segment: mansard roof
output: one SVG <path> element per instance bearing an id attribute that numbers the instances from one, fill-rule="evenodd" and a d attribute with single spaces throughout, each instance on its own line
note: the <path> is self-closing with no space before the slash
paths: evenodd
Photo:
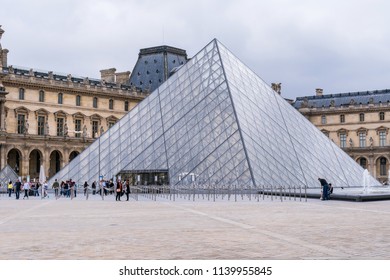
<path id="1" fill-rule="evenodd" d="M 358 105 L 366 105 L 371 103 L 375 104 L 384 103 L 390 103 L 390 89 L 384 89 L 382 90 L 378 90 L 355 92 L 343 93 L 323 95 L 321 96 L 308 96 L 298 97 L 292 105 L 297 109 L 304 108 L 304 107 L 311 108 L 317 108 L 334 106 L 337 107 L 341 106 Z"/>

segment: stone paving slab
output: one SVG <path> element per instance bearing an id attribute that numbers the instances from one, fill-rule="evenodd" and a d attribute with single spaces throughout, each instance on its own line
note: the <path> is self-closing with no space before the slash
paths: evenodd
<path id="1" fill-rule="evenodd" d="M 103 200 L 98 196 L 91 196 L 87 201 L 80 195 L 73 200 L 62 198 L 58 200 L 34 198 L 28 200 L 0 197 L 0 259 L 6 260 L 55 259 L 65 260 L 70 259 L 102 260 L 119 259 L 272 259 L 280 260 L 300 259 L 334 259 L 338 260 L 351 259 L 390 259 L 390 201 L 380 201 L 360 203 L 334 200 L 322 201 L 316 199 L 300 200 L 271 198 L 231 201 L 186 200 L 177 198 L 176 201 L 158 198 L 154 201 L 140 196 L 138 200 L 116 202 L 114 196 L 108 196 Z"/>

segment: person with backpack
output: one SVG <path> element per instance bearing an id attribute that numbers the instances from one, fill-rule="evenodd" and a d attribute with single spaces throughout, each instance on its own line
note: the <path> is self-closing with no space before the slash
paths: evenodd
<path id="1" fill-rule="evenodd" d="M 21 188 L 21 183 L 18 178 L 17 180 L 14 184 L 15 192 L 17 201 L 19 199 Z"/>
<path id="2" fill-rule="evenodd" d="M 12 181 L 9 181 L 7 188 L 7 189 L 9 196 L 10 198 L 13 190 L 13 186 Z"/>
<path id="3" fill-rule="evenodd" d="M 326 180 L 322 178 L 318 178 L 319 181 L 322 187 L 322 193 L 321 200 L 328 200 L 328 192 L 329 186 Z"/>

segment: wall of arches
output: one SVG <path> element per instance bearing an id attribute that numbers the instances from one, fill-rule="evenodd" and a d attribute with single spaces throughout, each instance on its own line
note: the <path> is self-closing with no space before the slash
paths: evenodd
<path id="1" fill-rule="evenodd" d="M 360 155 L 362 156 L 357 156 L 355 160 L 361 167 L 368 170 L 372 176 L 373 176 L 383 183 L 390 183 L 389 181 L 390 171 L 390 158 L 386 155 L 375 155 L 377 156 L 370 155 L 372 156 Z"/>
<path id="2" fill-rule="evenodd" d="M 27 149 L 24 147 L 11 147 L 4 152 L 6 157 L 5 162 L 20 176 L 25 178 L 29 175 L 31 179 L 38 178 L 41 166 L 43 166 L 45 173 L 47 177 L 51 177 L 72 160 L 80 154 L 81 150 L 73 149 L 69 151 L 65 151 L 65 149 L 60 149 L 56 148 L 50 149 L 35 148 Z"/>

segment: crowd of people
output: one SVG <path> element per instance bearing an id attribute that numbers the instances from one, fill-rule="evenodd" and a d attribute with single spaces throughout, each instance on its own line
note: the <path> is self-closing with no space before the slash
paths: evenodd
<path id="1" fill-rule="evenodd" d="M 102 195 L 106 196 L 114 193 L 117 201 L 121 201 L 122 196 L 126 195 L 126 201 L 129 201 L 129 198 L 131 191 L 129 180 L 122 181 L 118 179 L 114 184 L 113 180 L 101 180 L 98 184 L 95 180 L 91 186 L 86 182 L 82 185 L 84 196 L 88 196 L 91 189 L 93 195 Z M 49 187 L 46 181 L 42 184 L 38 182 L 28 182 L 24 179 L 21 183 L 19 179 L 15 182 L 9 181 L 7 185 L 7 193 L 10 198 L 14 192 L 16 199 L 20 199 L 20 194 L 24 192 L 23 199 L 29 199 L 30 196 L 41 196 L 42 198 L 49 198 L 49 192 L 48 194 Z M 82 187 L 71 179 L 59 182 L 56 178 L 51 187 L 54 191 L 54 195 L 57 199 L 61 197 L 68 198 L 72 198 L 77 197 L 77 190 Z"/>
<path id="2" fill-rule="evenodd" d="M 18 199 L 20 198 L 20 193 L 24 193 L 23 199 L 29 199 L 30 196 L 42 196 L 42 198 L 49 198 L 48 191 L 48 185 L 46 181 L 42 184 L 38 182 L 28 182 L 24 179 L 22 183 L 18 178 L 14 183 L 11 181 L 8 182 L 7 187 L 7 191 L 9 198 L 14 192 L 15 194 L 15 198 Z"/>

